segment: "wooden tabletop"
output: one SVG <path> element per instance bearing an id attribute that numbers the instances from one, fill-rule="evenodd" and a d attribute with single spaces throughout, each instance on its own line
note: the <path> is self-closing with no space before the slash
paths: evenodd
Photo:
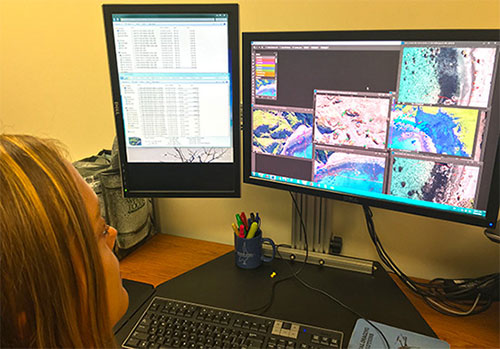
<path id="1" fill-rule="evenodd" d="M 138 249 L 125 258 L 120 262 L 122 277 L 128 279 L 146 283 L 156 286 L 179 275 L 214 259 L 232 250 L 234 246 L 162 234 L 158 234 Z M 480 314 L 466 317 L 452 317 L 441 314 L 432 309 L 419 297 L 414 294 L 400 282 L 396 276 L 391 275 L 398 285 L 438 336 L 450 344 L 452 348 L 500 348 L 499 302 L 495 302 L 487 311 Z"/>

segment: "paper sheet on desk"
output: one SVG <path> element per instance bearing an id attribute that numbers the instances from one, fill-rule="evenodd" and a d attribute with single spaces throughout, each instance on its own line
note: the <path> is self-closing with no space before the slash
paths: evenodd
<path id="1" fill-rule="evenodd" d="M 400 349 L 415 349 L 422 348 L 449 349 L 450 347 L 448 343 L 438 339 L 413 332 L 371 321 L 385 336 L 391 349 L 395 348 Z M 350 349 L 381 349 L 388 348 L 379 332 L 364 319 L 358 319 L 353 331 L 348 347 Z"/>

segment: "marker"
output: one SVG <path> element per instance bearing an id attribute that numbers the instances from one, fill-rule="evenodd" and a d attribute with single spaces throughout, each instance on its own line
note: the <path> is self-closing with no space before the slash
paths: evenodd
<path id="1" fill-rule="evenodd" d="M 241 238 L 245 238 L 245 228 L 243 224 L 241 224 L 239 228 L 239 237 Z"/>
<path id="2" fill-rule="evenodd" d="M 241 220 L 245 227 L 246 231 L 248 231 L 249 227 L 249 226 L 246 216 L 244 212 L 241 212 L 240 216 Z"/>
<path id="3" fill-rule="evenodd" d="M 235 234 L 238 235 L 239 235 L 239 232 L 237 227 L 235 223 L 232 223 L 232 227 Z"/>
<path id="4" fill-rule="evenodd" d="M 239 214 L 237 214 L 235 215 L 237 223 L 237 227 L 240 227 L 243 223 Z"/>
<path id="5" fill-rule="evenodd" d="M 256 232 L 257 232 L 258 228 L 258 224 L 257 222 L 253 222 L 250 228 L 246 237 L 248 239 L 250 239 L 254 237 Z"/>

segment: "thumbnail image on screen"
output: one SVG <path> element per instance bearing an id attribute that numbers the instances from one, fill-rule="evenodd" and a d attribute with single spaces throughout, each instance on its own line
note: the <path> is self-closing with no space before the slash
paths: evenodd
<path id="1" fill-rule="evenodd" d="M 302 112 L 287 110 L 279 110 L 256 108 L 253 111 L 253 148 L 255 152 L 267 154 L 281 155 L 312 159 L 312 113 Z"/>
<path id="2" fill-rule="evenodd" d="M 315 182 L 339 189 L 354 189 L 364 191 L 383 193 L 383 188 L 386 158 L 383 156 L 374 156 L 350 153 L 339 151 L 334 151 L 316 148 L 315 155 L 314 182 Z"/>
<path id="3" fill-rule="evenodd" d="M 276 97 L 277 93 L 276 80 L 272 79 L 258 78 L 256 80 L 256 96 L 259 97 Z"/>
<path id="4" fill-rule="evenodd" d="M 392 170 L 390 190 L 390 194 L 400 197 L 428 201 L 460 207 L 470 208 L 474 207 L 475 198 L 479 175 L 480 168 L 476 166 L 469 166 L 455 163 L 399 157 L 394 157 L 392 163 Z"/>
<path id="5" fill-rule="evenodd" d="M 388 147 L 393 149 L 451 155 L 470 158 L 472 155 L 477 126 L 478 110 L 474 109 L 405 105 L 394 105 L 392 109 Z"/>
<path id="6" fill-rule="evenodd" d="M 404 47 L 402 54 L 402 58 L 399 91 L 399 103 L 412 103 L 435 104 L 480 107 L 487 107 L 489 99 L 495 64 L 496 48 L 478 47 L 474 48 L 466 47 L 434 47 Z"/>
<path id="7" fill-rule="evenodd" d="M 332 92 L 315 93 L 315 143 L 334 145 L 348 145 L 366 148 L 376 148 L 381 149 L 385 148 L 386 134 L 391 98 L 376 98 L 368 96 L 348 95 Z"/>

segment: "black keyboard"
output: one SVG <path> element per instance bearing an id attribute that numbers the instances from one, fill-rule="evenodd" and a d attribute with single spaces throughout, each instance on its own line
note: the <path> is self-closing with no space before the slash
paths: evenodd
<path id="1" fill-rule="evenodd" d="M 274 348 L 299 348 L 304 349 L 327 348 L 341 348 L 343 339 L 342 332 L 240 312 L 159 297 L 154 297 L 146 310 L 122 345 L 125 348 Z"/>

